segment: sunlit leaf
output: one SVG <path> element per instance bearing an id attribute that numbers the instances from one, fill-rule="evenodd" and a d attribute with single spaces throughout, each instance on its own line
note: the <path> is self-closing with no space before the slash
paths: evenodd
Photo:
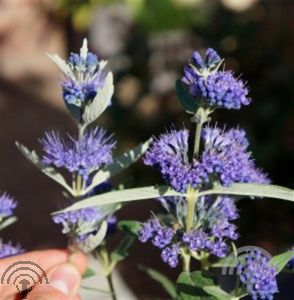
<path id="1" fill-rule="evenodd" d="M 93 100 L 90 104 L 86 105 L 84 112 L 82 116 L 84 126 L 85 125 L 87 125 L 95 121 L 104 111 L 109 105 L 114 91 L 113 80 L 113 75 L 110 71 L 106 77 L 103 87 L 97 90 L 97 94 Z"/>
<path id="2" fill-rule="evenodd" d="M 88 50 L 88 43 L 86 38 L 83 39 L 83 44 L 81 49 L 80 50 L 80 54 L 81 58 L 85 59 L 87 58 Z"/>
<path id="3" fill-rule="evenodd" d="M 290 189 L 284 187 L 273 185 L 256 184 L 246 183 L 236 183 L 228 187 L 224 187 L 217 184 L 213 189 L 205 191 L 199 193 L 199 196 L 203 196 L 207 195 L 218 194 L 239 195 L 244 196 L 263 197 L 276 198 L 285 200 L 294 201 L 294 191 Z"/>
<path id="4" fill-rule="evenodd" d="M 182 194 L 175 191 L 167 186 L 150 186 L 148 187 L 134 188 L 130 189 L 115 191 L 110 192 L 90 197 L 84 200 L 80 201 L 65 209 L 61 211 L 55 212 L 55 214 L 61 212 L 75 210 L 83 208 L 97 206 L 105 204 L 115 203 L 119 203 L 133 201 L 137 201 L 145 199 L 149 199 L 153 198 L 171 196 L 178 196 Z"/>
<path id="5" fill-rule="evenodd" d="M 62 59 L 56 54 L 52 55 L 51 54 L 47 54 L 47 55 L 59 68 L 65 75 L 69 77 L 73 80 L 75 80 L 75 76 L 69 65 Z"/>
<path id="6" fill-rule="evenodd" d="M 66 189 L 71 195 L 75 194 L 71 187 L 66 183 L 66 181 L 62 175 L 56 171 L 53 167 L 44 165 L 34 150 L 32 151 L 31 151 L 23 145 L 18 142 L 15 143 L 15 144 L 22 154 L 40 170 L 49 177 L 58 183 Z"/>
<path id="7" fill-rule="evenodd" d="M 84 194 L 86 194 L 90 191 L 96 186 L 114 176 L 130 166 L 131 164 L 135 162 L 145 153 L 149 146 L 152 140 L 151 139 L 143 143 L 142 143 L 137 146 L 131 150 L 127 151 L 121 155 L 115 158 L 114 157 L 113 163 L 112 163 L 96 173 L 93 177 L 92 182 L 88 188 L 84 191 Z"/>
<path id="8" fill-rule="evenodd" d="M 2 230 L 7 227 L 11 225 L 17 221 L 17 217 L 13 216 L 14 217 L 11 217 L 7 219 L 6 219 L 2 222 L 0 224 L 0 230 Z"/>

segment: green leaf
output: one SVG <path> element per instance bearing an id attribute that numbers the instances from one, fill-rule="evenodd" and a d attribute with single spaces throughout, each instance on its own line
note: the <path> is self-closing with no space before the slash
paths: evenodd
<path id="1" fill-rule="evenodd" d="M 294 258 L 294 252 L 293 250 L 289 250 L 291 251 L 288 251 L 279 255 L 275 256 L 271 258 L 270 263 L 271 265 L 277 268 L 277 272 L 280 273 L 290 260 Z"/>
<path id="2" fill-rule="evenodd" d="M 294 191 L 290 189 L 284 187 L 273 185 L 256 184 L 242 183 L 232 184 L 230 187 L 224 187 L 217 184 L 213 189 L 205 191 L 199 193 L 199 197 L 207 195 L 217 194 L 240 195 L 246 196 L 263 197 L 276 198 L 285 200 L 294 201 Z"/>
<path id="3" fill-rule="evenodd" d="M 186 112 L 194 115 L 196 113 L 198 106 L 198 102 L 194 97 L 190 95 L 185 85 L 181 80 L 177 80 L 176 83 L 176 93 L 179 100 L 183 107 Z"/>
<path id="4" fill-rule="evenodd" d="M 119 203 L 131 201 L 136 201 L 145 199 L 149 199 L 159 197 L 174 196 L 178 196 L 182 195 L 182 194 L 173 190 L 167 186 L 158 186 L 156 187 L 152 186 L 147 187 L 129 189 L 110 192 L 90 197 L 84 200 L 80 201 L 65 209 L 54 213 L 54 214 L 62 212 L 75 210 L 88 207 L 99 206 L 105 204 L 115 203 Z"/>
<path id="5" fill-rule="evenodd" d="M 215 284 L 215 280 L 213 276 L 210 274 L 206 272 L 197 271 L 189 273 L 187 272 L 182 272 L 179 277 L 177 281 L 177 289 L 181 300 L 207 300 L 214 299 L 206 293 L 203 289 L 203 287 L 207 286 L 211 286 Z"/>
<path id="6" fill-rule="evenodd" d="M 82 277 L 84 279 L 86 279 L 92 277 L 96 275 L 95 271 L 90 268 L 87 268 L 87 269 L 84 273 Z"/>
<path id="7" fill-rule="evenodd" d="M 121 261 L 126 258 L 129 254 L 129 250 L 135 241 L 136 239 L 136 237 L 132 235 L 128 235 L 123 238 L 116 249 L 111 253 L 111 262 L 115 264 L 120 261 Z"/>
<path id="8" fill-rule="evenodd" d="M 95 97 L 91 103 L 87 105 L 86 106 L 83 115 L 82 114 L 83 124 L 86 126 L 95 121 L 105 110 L 109 105 L 114 91 L 113 79 L 113 75 L 112 72 L 109 72 L 105 79 L 105 82 L 102 88 L 99 88 Z"/>
<path id="9" fill-rule="evenodd" d="M 6 219 L 2 222 L 0 224 L 0 230 L 2 230 L 7 227 L 11 225 L 17 221 L 17 217 L 13 217 L 15 216 L 11 217 L 7 219 Z"/>
<path id="10" fill-rule="evenodd" d="M 86 253 L 88 253 L 92 251 L 100 245 L 103 241 L 107 231 L 107 222 L 105 221 L 104 220 L 101 224 L 101 226 L 97 233 L 95 235 L 91 234 L 86 240 L 78 244 L 78 248 L 85 252 Z"/>
<path id="11" fill-rule="evenodd" d="M 236 267 L 237 265 L 237 260 L 233 255 L 229 255 L 229 256 L 223 258 L 218 260 L 218 261 L 211 265 L 211 266 L 216 268 L 221 267 Z"/>
<path id="12" fill-rule="evenodd" d="M 52 55 L 51 54 L 47 54 L 47 55 L 58 67 L 65 75 L 69 77 L 73 80 L 75 80 L 75 76 L 69 65 L 62 59 L 56 54 Z"/>
<path id="13" fill-rule="evenodd" d="M 135 162 L 145 153 L 149 146 L 152 140 L 153 139 L 150 139 L 144 143 L 139 144 L 138 146 L 131 150 L 127 151 L 113 160 L 113 163 L 104 168 L 96 173 L 93 177 L 91 185 L 84 191 L 84 194 L 86 194 L 96 186 L 114 176 L 130 166 L 131 164 Z"/>
<path id="14" fill-rule="evenodd" d="M 173 282 L 166 277 L 166 276 L 155 270 L 151 268 L 143 267 L 145 266 L 140 266 L 140 270 L 141 270 L 145 272 L 154 280 L 158 282 L 171 297 L 172 299 L 176 299 L 177 297 L 177 293 L 176 288 Z"/>
<path id="15" fill-rule="evenodd" d="M 134 236 L 137 236 L 139 231 L 141 227 L 139 222 L 134 220 L 123 220 L 118 223 L 118 227 L 119 229 L 124 231 Z"/>
<path id="16" fill-rule="evenodd" d="M 218 286 L 205 286 L 204 285 L 203 290 L 210 295 L 214 296 L 216 299 L 221 300 L 230 300 L 234 298 L 229 294 L 223 290 Z"/>
<path id="17" fill-rule="evenodd" d="M 16 141 L 15 143 L 17 147 L 23 155 L 41 171 L 46 175 L 58 183 L 66 189 L 71 195 L 75 195 L 74 191 L 72 189 L 66 182 L 66 181 L 62 175 L 56 171 L 53 167 L 44 165 L 41 160 L 38 156 L 35 151 L 31 151 L 23 145 Z"/>

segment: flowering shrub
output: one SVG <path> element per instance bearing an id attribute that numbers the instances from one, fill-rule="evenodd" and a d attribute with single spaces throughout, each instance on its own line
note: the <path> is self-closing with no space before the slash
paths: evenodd
<path id="1" fill-rule="evenodd" d="M 65 208 L 53 214 L 53 221 L 63 227 L 63 233 L 69 237 L 69 251 L 82 251 L 91 253 L 100 260 L 109 283 L 111 295 L 115 299 L 111 275 L 117 263 L 126 257 L 132 244 L 137 237 L 141 243 L 151 242 L 159 250 L 163 262 L 174 268 L 182 263 L 183 272 L 179 276 L 176 285 L 154 270 L 146 268 L 147 273 L 162 284 L 172 299 L 205 299 L 236 300 L 251 294 L 252 299 L 271 299 L 278 291 L 276 276 L 287 264 L 291 264 L 294 252 L 288 251 L 271 259 L 256 251 L 247 252 L 246 257 L 239 260 L 234 242 L 240 237 L 234 221 L 239 218 L 237 201 L 246 195 L 252 198 L 269 197 L 293 201 L 293 191 L 282 187 L 271 185 L 269 176 L 258 167 L 251 153 L 245 130 L 239 128 L 223 129 L 211 124 L 212 113 L 217 109 L 238 109 L 252 102 L 245 84 L 230 71 L 221 70 L 223 61 L 214 49 L 208 49 L 203 59 L 198 52 L 194 52 L 191 60 L 184 69 L 184 77 L 176 83 L 177 95 L 185 111 L 192 116 L 191 121 L 196 124 L 194 135 L 184 128 L 178 130 L 174 128 L 117 157 L 112 154 L 117 143 L 105 130 L 93 124 L 111 103 L 111 98 L 114 90 L 112 73 L 106 70 L 106 63 L 88 51 L 86 39 L 79 53 L 72 53 L 66 62 L 56 55 L 48 55 L 60 69 L 64 76 L 61 86 L 64 103 L 77 124 L 77 136 L 62 137 L 59 132 L 48 132 L 40 139 L 44 153 L 40 156 L 17 142 L 20 151 L 46 175 L 60 184 L 66 193 Z M 159 215 L 152 214 L 151 218 L 142 224 L 131 220 L 120 221 L 117 227 L 125 232 L 124 238 L 112 253 L 108 248 L 108 241 L 116 226 L 116 212 L 124 202 L 135 201 L 156 198 L 166 212 Z M 142 157 L 145 164 L 157 169 L 166 185 L 160 185 L 126 189 L 121 185 L 113 186 L 111 178 Z M 216 266 L 236 266 L 239 279 L 234 290 L 227 292 L 221 288 L 210 273 Z M 3 201 L 3 210 L 9 215 L 14 207 L 14 202 Z M 191 260 L 198 260 L 202 268 L 198 271 L 191 271 Z M 63 169 L 67 171 L 71 182 L 59 172 Z M 233 251 L 235 256 L 230 261 L 228 255 Z"/>

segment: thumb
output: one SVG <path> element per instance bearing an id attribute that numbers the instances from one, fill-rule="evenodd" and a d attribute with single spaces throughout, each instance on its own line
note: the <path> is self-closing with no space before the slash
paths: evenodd
<path id="1" fill-rule="evenodd" d="M 81 276 L 78 270 L 72 265 L 68 263 L 64 263 L 56 266 L 48 272 L 48 276 L 49 284 L 40 284 L 35 286 L 28 296 L 27 300 L 65 300 L 74 299 L 77 295 L 81 281 Z"/>

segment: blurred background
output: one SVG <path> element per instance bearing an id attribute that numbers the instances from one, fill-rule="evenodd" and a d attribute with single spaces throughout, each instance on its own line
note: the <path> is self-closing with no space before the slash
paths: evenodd
<path id="1" fill-rule="evenodd" d="M 227 122 L 230 126 L 239 125 L 247 130 L 257 164 L 267 172 L 274 183 L 294 188 L 294 111 L 292 73 L 294 45 L 293 40 L 293 2 L 289 0 L 140 0 L 0 0 L 0 7 L 0 176 L 1 189 L 6 190 L 19 201 L 17 212 L 19 220 L 15 225 L 3 232 L 3 239 L 18 241 L 28 250 L 50 247 L 66 247 L 66 240 L 61 233 L 61 228 L 51 222 L 49 213 L 61 207 L 63 202 L 59 187 L 27 162 L 15 148 L 14 141 L 18 140 L 30 148 L 41 149 L 38 140 L 47 129 L 74 132 L 74 123 L 64 106 L 59 85 L 61 77 L 56 67 L 50 62 L 45 53 L 56 53 L 65 58 L 70 51 L 78 51 L 84 36 L 88 37 L 90 49 L 101 58 L 108 59 L 115 76 L 115 94 L 112 105 L 100 119 L 98 123 L 114 134 L 118 141 L 117 154 L 156 134 L 173 125 L 190 127 L 189 116 L 184 113 L 176 99 L 174 85 L 175 80 L 181 76 L 184 65 L 190 57 L 193 50 L 203 51 L 208 47 L 214 47 L 226 60 L 226 68 L 233 70 L 249 83 L 253 103 L 239 111 L 218 110 L 214 116 L 220 126 Z M 293 243 L 294 205 L 285 201 L 266 199 L 253 200 L 245 199 L 239 203 L 241 217 L 239 223 L 241 238 L 236 245 L 259 245 L 274 254 L 289 248 Z M 166 268 L 161 261 L 157 250 L 144 244 L 136 243 L 131 255 L 119 268 L 127 283 L 141 299 L 148 299 L 164 295 L 148 277 L 137 269 L 137 264 L 148 265 L 160 269 L 171 277 L 176 277 L 177 271 Z M 139 162 L 119 178 L 129 186 L 142 186 L 161 182 L 158 174 Z M 143 220 L 150 216 L 150 210 L 159 211 L 158 205 L 150 200 L 128 205 L 118 217 Z M 116 243 L 116 236 L 112 242 Z"/>

